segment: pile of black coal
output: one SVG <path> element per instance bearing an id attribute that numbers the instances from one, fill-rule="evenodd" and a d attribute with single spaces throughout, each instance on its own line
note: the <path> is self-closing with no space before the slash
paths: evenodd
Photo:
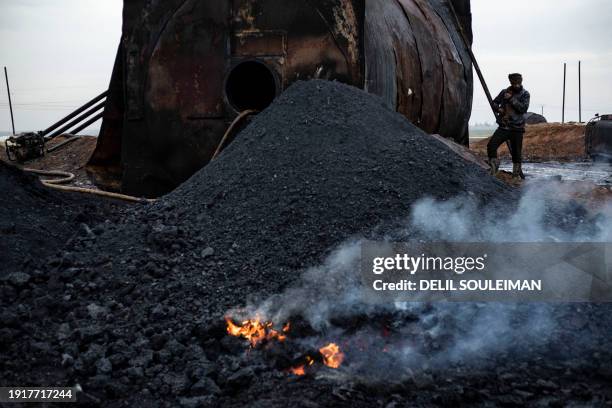
<path id="1" fill-rule="evenodd" d="M 385 108 L 382 101 L 355 88 L 332 82 L 314 81 L 296 83 L 246 128 L 221 156 L 172 193 L 152 205 L 131 207 L 118 222 L 106 222 L 77 234 L 63 249 L 62 256 L 43 259 L 34 267 L 44 272 L 25 282 L 0 281 L 2 305 L 0 343 L 1 384 L 82 385 L 82 401 L 108 406 L 126 403 L 135 406 L 283 406 L 305 400 L 324 405 L 372 406 L 397 403 L 399 394 L 423 402 L 460 395 L 460 402 L 485 398 L 473 390 L 489 380 L 488 374 L 478 375 L 459 392 L 451 381 L 435 388 L 436 379 L 376 390 L 364 385 L 339 387 L 337 382 L 308 375 L 295 377 L 273 368 L 257 353 L 244 355 L 245 343 L 238 337 L 227 336 L 224 315 L 228 309 L 271 296 L 296 281 L 303 269 L 321 262 L 335 246 L 354 236 L 378 237 L 404 223 L 414 202 L 426 196 L 442 200 L 468 193 L 489 208 L 509 208 L 517 202 L 519 193 L 486 174 L 485 170 L 460 158 L 442 143 L 423 133 L 400 115 Z M 497 393 L 495 381 L 482 392 Z M 503 380 L 504 388 L 513 382 L 509 377 Z"/>
<path id="2" fill-rule="evenodd" d="M 118 203 L 105 203 L 88 197 L 62 194 L 45 188 L 36 177 L 23 172 L 17 168 L 0 161 L 0 237 L 0 251 L 1 257 L 0 276 L 19 271 L 22 266 L 27 268 L 37 260 L 53 254 L 62 247 L 71 236 L 80 228 L 87 229 L 104 220 L 106 214 L 118 208 Z"/>

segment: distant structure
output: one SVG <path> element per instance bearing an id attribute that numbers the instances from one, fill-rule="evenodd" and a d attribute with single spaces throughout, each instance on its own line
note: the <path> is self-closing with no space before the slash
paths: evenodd
<path id="1" fill-rule="evenodd" d="M 531 125 L 539 124 L 548 123 L 546 118 L 543 116 L 539 114 L 531 112 L 529 112 L 525 114 L 526 124 Z"/>

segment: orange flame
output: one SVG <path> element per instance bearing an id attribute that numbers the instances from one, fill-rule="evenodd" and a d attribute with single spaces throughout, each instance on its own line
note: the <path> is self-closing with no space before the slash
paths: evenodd
<path id="1" fill-rule="evenodd" d="M 319 351 L 323 357 L 323 361 L 325 365 L 331 368 L 339 368 L 342 363 L 344 359 L 344 355 L 337 344 L 331 343 L 326 346 L 319 349 Z"/>
<path id="2" fill-rule="evenodd" d="M 293 374 L 298 376 L 302 376 L 305 375 L 305 369 L 307 364 L 309 366 L 311 366 L 315 363 L 314 359 L 309 356 L 306 356 L 306 365 L 299 366 L 291 368 L 288 370 Z"/>
<path id="3" fill-rule="evenodd" d="M 298 376 L 302 376 L 305 375 L 305 368 L 304 365 L 292 368 L 291 367 L 289 371 L 293 374 Z"/>
<path id="4" fill-rule="evenodd" d="M 231 318 L 226 317 L 227 329 L 227 333 L 232 336 L 241 337 L 249 341 L 251 347 L 255 347 L 262 342 L 274 340 L 281 342 L 285 341 L 290 328 L 290 323 L 286 323 L 283 327 L 281 331 L 274 329 L 273 322 L 262 322 L 260 318 L 245 320 L 239 325 L 234 323 Z M 334 369 L 339 368 L 344 360 L 345 356 L 338 345 L 334 343 L 330 343 L 319 350 L 323 362 L 326 366 Z M 298 376 L 302 376 L 306 374 L 306 368 L 315 364 L 315 359 L 307 355 L 305 364 L 298 366 L 289 369 L 289 372 Z"/>
<path id="5" fill-rule="evenodd" d="M 273 328 L 273 322 L 262 322 L 259 318 L 243 321 L 241 325 L 234 324 L 230 318 L 226 316 L 227 330 L 228 334 L 237 337 L 242 337 L 248 340 L 253 348 L 254 347 L 261 342 L 265 340 L 273 340 L 275 339 L 282 342 L 286 339 L 286 335 L 282 334 Z M 282 333 L 286 333 L 289 329 L 288 323 L 283 329 Z"/>

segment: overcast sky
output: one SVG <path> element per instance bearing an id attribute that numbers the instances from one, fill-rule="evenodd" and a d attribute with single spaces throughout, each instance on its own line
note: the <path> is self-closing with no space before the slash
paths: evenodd
<path id="1" fill-rule="evenodd" d="M 39 130 L 47 127 L 76 108 L 105 90 L 108 86 L 121 33 L 122 0 L 0 0 L 0 68 L 7 66 L 14 106 L 17 130 Z M 0 131 L 10 130 L 11 126 L 3 72 L 0 87 Z"/>
<path id="2" fill-rule="evenodd" d="M 475 40 L 474 49 L 493 94 L 506 87 L 507 73 L 518 71 L 524 74 L 526 87 L 532 94 L 532 111 L 540 112 L 542 104 L 548 120 L 557 121 L 561 119 L 563 63 L 568 62 L 567 120 L 578 120 L 578 95 L 577 60 L 583 60 L 583 119 L 588 119 L 596 113 L 612 112 L 612 0 L 472 0 Z M 108 86 L 120 34 L 122 0 L 0 0 L 0 66 L 8 66 L 17 130 L 42 129 L 99 93 Z M 477 83 L 471 123 L 492 121 L 483 92 Z M 2 79 L 0 87 L 0 130 L 11 130 L 5 83 Z"/>
<path id="3" fill-rule="evenodd" d="M 583 120 L 588 120 L 596 113 L 612 113 L 612 0 L 472 0 L 473 23 L 475 39 L 474 50 L 492 92 L 497 93 L 507 85 L 507 72 L 521 72 L 524 77 L 524 84 L 531 94 L 531 111 L 540 112 L 543 104 L 546 117 L 551 121 L 561 121 L 563 89 L 563 62 L 568 63 L 566 120 L 578 120 L 578 61 L 582 59 L 583 111 Z M 475 84 L 474 108 L 471 122 L 493 121 L 482 88 Z"/>

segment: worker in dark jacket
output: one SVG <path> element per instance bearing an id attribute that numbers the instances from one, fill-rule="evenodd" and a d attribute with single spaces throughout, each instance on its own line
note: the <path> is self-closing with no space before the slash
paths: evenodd
<path id="1" fill-rule="evenodd" d="M 491 167 L 491 174 L 496 175 L 499 168 L 499 163 L 497 153 L 498 147 L 505 142 L 509 142 L 513 164 L 513 178 L 524 178 L 522 170 L 522 150 L 523 138 L 525 130 L 525 114 L 527 113 L 530 103 L 530 93 L 522 87 L 523 79 L 521 74 L 516 73 L 509 75 L 511 86 L 504 90 L 493 100 L 494 106 L 498 113 L 498 128 L 489 141 L 487 148 L 489 160 Z"/>

